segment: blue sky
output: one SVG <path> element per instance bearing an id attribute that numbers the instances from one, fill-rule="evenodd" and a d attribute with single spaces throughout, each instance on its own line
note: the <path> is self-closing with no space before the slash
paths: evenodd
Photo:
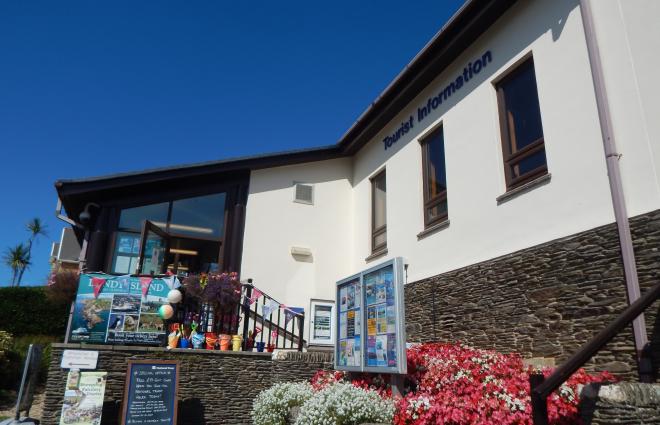
<path id="1" fill-rule="evenodd" d="M 253 154 L 334 144 L 371 102 L 462 4 L 460 0 L 436 1 L 424 0 L 409 4 L 391 1 L 330 2 L 118 1 L 0 1 L 0 174 L 5 200 L 0 219 L 0 251 L 27 238 L 25 224 L 32 216 L 44 219 L 50 234 L 34 247 L 32 268 L 27 272 L 22 284 L 41 285 L 47 276 L 51 241 L 58 239 L 63 225 L 53 216 L 57 198 L 53 186 L 55 179 L 82 177 Z M 0 286 L 9 285 L 10 269 L 0 265 Z"/>

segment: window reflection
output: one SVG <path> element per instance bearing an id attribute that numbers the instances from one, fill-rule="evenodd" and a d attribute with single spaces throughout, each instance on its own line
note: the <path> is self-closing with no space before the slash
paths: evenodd
<path id="1" fill-rule="evenodd" d="M 127 229 L 141 231 L 143 223 L 146 219 L 153 222 L 164 223 L 167 221 L 169 206 L 169 202 L 147 205 L 133 208 L 123 209 L 120 216 L 119 227 L 122 229 Z"/>
<path id="2" fill-rule="evenodd" d="M 191 198 L 174 201 L 172 205 L 172 217 L 169 226 L 169 232 L 176 234 L 183 234 L 200 237 L 207 237 L 219 238 L 223 236 L 225 200 L 226 195 L 223 193 L 206 196 Z"/>

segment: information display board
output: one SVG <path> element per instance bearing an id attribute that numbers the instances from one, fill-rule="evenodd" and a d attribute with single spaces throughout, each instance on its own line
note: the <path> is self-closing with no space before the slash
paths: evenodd
<path id="1" fill-rule="evenodd" d="M 166 331 L 164 322 L 158 314 L 159 306 L 168 303 L 167 296 L 171 286 L 165 279 L 123 276 L 114 276 L 102 274 L 81 274 L 69 336 L 69 343 L 82 342 L 94 344 L 128 344 L 161 346 L 166 342 Z"/>
<path id="2" fill-rule="evenodd" d="M 126 382 L 124 392 L 122 418 L 122 425 L 135 425 L 150 424 L 175 425 L 177 421 L 177 400 L 179 363 L 175 361 L 150 361 L 129 361 L 126 376 Z"/>
<path id="3" fill-rule="evenodd" d="M 338 309 L 336 320 L 338 336 L 335 346 L 335 368 L 340 370 L 406 374 L 407 364 L 405 354 L 405 317 L 403 297 L 403 259 L 398 257 L 337 282 L 336 293 Z"/>

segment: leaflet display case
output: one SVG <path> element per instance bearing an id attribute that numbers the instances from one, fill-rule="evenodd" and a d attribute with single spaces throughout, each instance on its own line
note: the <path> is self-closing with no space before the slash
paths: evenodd
<path id="1" fill-rule="evenodd" d="M 335 319 L 338 332 L 335 347 L 335 369 L 359 372 L 394 373 L 399 374 L 406 373 L 405 338 L 405 315 L 403 297 L 403 259 L 398 257 L 337 282 L 336 295 L 337 314 Z"/>

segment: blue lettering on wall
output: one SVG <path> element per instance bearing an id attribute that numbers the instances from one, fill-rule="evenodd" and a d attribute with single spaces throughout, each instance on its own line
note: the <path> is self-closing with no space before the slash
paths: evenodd
<path id="1" fill-rule="evenodd" d="M 451 97 L 455 92 L 459 90 L 492 61 L 492 55 L 490 51 L 486 51 L 481 58 L 469 63 L 464 69 L 462 74 L 458 76 L 434 96 L 430 97 L 424 105 L 417 108 L 417 122 L 422 122 L 432 111 L 436 109 Z M 414 127 L 414 116 L 410 115 L 408 119 L 402 123 L 395 133 L 387 136 L 382 140 L 385 151 L 389 148 Z"/>

